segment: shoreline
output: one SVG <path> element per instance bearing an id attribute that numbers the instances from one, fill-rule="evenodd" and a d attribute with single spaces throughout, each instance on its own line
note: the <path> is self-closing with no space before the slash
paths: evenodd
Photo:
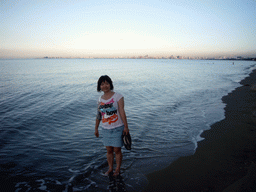
<path id="1" fill-rule="evenodd" d="M 256 70 L 253 70 L 250 75 L 240 82 L 241 86 L 237 88 L 227 95 L 222 98 L 222 102 L 226 104 L 225 109 L 225 118 L 222 120 L 211 125 L 211 129 L 205 131 L 200 135 L 205 139 L 197 143 L 199 144 L 194 154 L 190 156 L 181 157 L 172 163 L 165 169 L 151 173 L 147 175 L 148 185 L 143 191 L 173 191 L 177 192 L 181 191 L 185 192 L 198 191 L 253 191 L 256 187 L 256 117 L 253 116 L 253 112 L 256 111 L 256 91 L 251 90 L 253 84 L 256 84 Z"/>

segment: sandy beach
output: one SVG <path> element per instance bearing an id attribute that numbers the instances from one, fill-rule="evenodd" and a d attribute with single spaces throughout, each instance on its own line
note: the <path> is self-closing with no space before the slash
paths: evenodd
<path id="1" fill-rule="evenodd" d="M 253 85 L 256 84 L 256 69 L 249 76 L 240 82 L 242 85 L 221 99 L 226 104 L 225 111 L 225 119 L 212 125 L 210 130 L 204 131 L 201 135 L 205 140 L 198 142 L 198 147 L 194 155 L 179 158 L 168 167 L 162 170 L 151 173 L 147 175 L 149 184 L 144 191 L 168 191 L 177 192 L 184 191 L 188 192 L 216 191 L 233 192 L 252 191 L 256 191 L 256 116 L 253 115 L 256 110 L 256 91 L 253 90 Z"/>

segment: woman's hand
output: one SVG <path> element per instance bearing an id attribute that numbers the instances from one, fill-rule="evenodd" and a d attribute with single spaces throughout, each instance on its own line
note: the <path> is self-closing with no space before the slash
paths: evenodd
<path id="1" fill-rule="evenodd" d="M 128 135 L 129 131 L 129 129 L 128 128 L 124 128 L 123 135 Z"/>
<path id="2" fill-rule="evenodd" d="M 96 137 L 99 137 L 99 131 L 97 130 L 95 130 L 95 133 L 94 133 Z"/>

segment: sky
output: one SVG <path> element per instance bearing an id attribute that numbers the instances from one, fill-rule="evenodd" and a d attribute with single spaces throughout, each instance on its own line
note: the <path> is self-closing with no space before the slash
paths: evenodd
<path id="1" fill-rule="evenodd" d="M 256 0 L 140 0 L 32 0 L 0 0 L 0 58 L 22 58 L 61 57 L 132 56 L 145 55 L 154 56 L 158 55 L 191 56 L 226 56 L 230 55 L 243 56 L 256 56 Z"/>

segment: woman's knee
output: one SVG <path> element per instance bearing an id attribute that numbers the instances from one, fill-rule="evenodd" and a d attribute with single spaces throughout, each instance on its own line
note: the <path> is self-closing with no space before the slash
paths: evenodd
<path id="1" fill-rule="evenodd" d="M 108 154 L 112 154 L 114 150 L 113 147 L 109 146 L 106 147 L 107 151 Z"/>
<path id="2" fill-rule="evenodd" d="M 114 150 L 115 154 L 120 154 L 121 152 L 121 147 L 114 147 Z"/>

